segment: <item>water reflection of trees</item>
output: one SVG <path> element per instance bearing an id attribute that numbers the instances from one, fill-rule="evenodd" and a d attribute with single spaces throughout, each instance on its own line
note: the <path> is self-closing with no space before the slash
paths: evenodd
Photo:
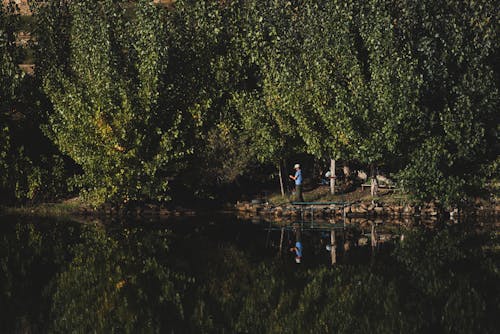
<path id="1" fill-rule="evenodd" d="M 184 321 L 184 315 L 181 297 L 191 281 L 181 274 L 171 271 L 168 260 L 168 233 L 162 231 L 146 232 L 140 229 L 124 230 L 111 236 L 102 230 L 84 230 L 83 242 L 74 248 L 74 258 L 65 271 L 57 275 L 54 284 L 52 311 L 54 318 L 53 327 L 56 332 L 68 332 L 75 328 L 85 332 L 123 332 L 154 331 Z"/>
<path id="2" fill-rule="evenodd" d="M 71 256 L 67 247 L 79 239 L 79 229 L 71 225 L 63 225 L 52 221 L 51 226 L 40 225 L 34 226 L 28 222 L 22 222 L 18 224 L 9 224 L 3 217 L 0 229 L 0 332 L 42 332 L 46 331 L 45 323 L 37 320 L 49 318 L 49 300 L 43 293 L 52 278 L 55 270 L 66 263 Z"/>
<path id="3" fill-rule="evenodd" d="M 458 226 L 440 231 L 421 229 L 408 230 L 403 241 L 397 242 L 389 253 L 361 264 L 339 263 L 335 266 L 298 266 L 280 257 L 257 260 L 236 244 L 219 246 L 192 244 L 192 254 L 173 246 L 171 234 L 161 229 L 132 228 L 112 230 L 91 226 L 50 225 L 42 228 L 37 225 L 20 224 L 2 234 L 0 272 L 0 304 L 5 312 L 0 317 L 1 325 L 9 331 L 90 332 L 230 332 L 305 333 L 348 332 L 362 333 L 395 332 L 415 333 L 435 331 L 459 333 L 496 331 L 495 321 L 500 305 L 497 240 L 488 234 L 479 235 L 472 230 L 464 231 Z M 342 248 L 348 234 L 336 230 L 338 248 Z M 19 328 L 20 319 L 24 319 L 25 328 Z M 38 306 L 26 306 L 30 300 Z"/>

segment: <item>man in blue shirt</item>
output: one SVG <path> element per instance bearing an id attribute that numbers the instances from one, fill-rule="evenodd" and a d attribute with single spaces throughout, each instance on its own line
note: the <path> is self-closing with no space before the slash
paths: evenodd
<path id="1" fill-rule="evenodd" d="M 304 203 L 304 199 L 302 193 L 302 176 L 301 169 L 299 164 L 294 164 L 294 169 L 296 170 L 295 175 L 289 175 L 289 177 L 295 181 L 296 196 L 296 200 Z"/>

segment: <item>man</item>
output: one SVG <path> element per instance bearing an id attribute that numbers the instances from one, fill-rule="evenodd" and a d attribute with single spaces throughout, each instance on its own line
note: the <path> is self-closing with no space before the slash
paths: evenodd
<path id="1" fill-rule="evenodd" d="M 299 164 L 294 164 L 294 169 L 296 170 L 295 175 L 289 175 L 290 178 L 295 181 L 296 199 L 297 201 L 304 202 L 304 199 L 302 193 L 302 176 L 301 169 Z"/>

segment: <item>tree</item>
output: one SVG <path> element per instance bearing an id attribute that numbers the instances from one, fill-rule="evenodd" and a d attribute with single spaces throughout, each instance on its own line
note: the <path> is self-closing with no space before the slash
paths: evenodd
<path id="1" fill-rule="evenodd" d="M 383 4 L 372 1 L 362 6 L 333 1 L 322 3 L 280 3 L 272 2 L 260 21 L 256 35 L 259 42 L 250 45 L 260 45 L 257 52 L 263 75 L 262 84 L 263 97 L 281 133 L 296 134 L 303 140 L 305 151 L 318 157 L 328 157 L 347 160 L 356 159 L 369 164 L 379 163 L 402 154 L 397 150 L 404 150 L 403 139 L 410 131 L 416 131 L 412 126 L 418 117 L 415 100 L 420 82 L 414 75 L 414 66 L 404 43 L 400 42 L 391 30 L 390 16 Z"/>
<path id="2" fill-rule="evenodd" d="M 101 0 L 97 2 L 60 0 L 41 6 L 38 13 L 39 72 L 44 79 L 44 89 L 53 105 L 48 133 L 56 145 L 83 168 L 76 184 L 97 203 L 151 200 L 167 201 L 169 190 L 206 196 L 209 188 L 234 182 L 254 163 L 279 165 L 282 159 L 297 153 L 306 153 L 318 158 L 357 160 L 375 169 L 380 165 L 397 174 L 402 186 L 422 201 L 440 197 L 448 204 L 458 203 L 464 196 L 477 194 L 497 171 L 498 161 L 498 35 L 493 23 L 498 19 L 492 0 L 469 4 L 448 0 L 441 6 L 426 0 L 417 4 L 409 1 L 374 0 L 352 3 L 337 1 L 177 1 L 172 9 L 156 7 L 146 0 L 130 6 L 126 1 Z"/>
<path id="3" fill-rule="evenodd" d="M 171 65 L 166 80 L 172 88 L 172 104 L 176 106 L 177 112 L 186 114 L 193 120 L 189 128 L 189 147 L 193 148 L 188 163 L 189 167 L 176 184 L 179 191 L 190 192 L 200 197 L 211 196 L 210 188 L 233 182 L 245 171 L 252 158 L 247 141 L 240 133 L 240 118 L 231 105 L 232 94 L 252 84 L 252 74 L 247 60 L 239 47 L 241 43 L 240 9 L 238 1 L 225 2 L 200 1 L 179 1 L 166 18 L 169 29 L 169 60 Z"/>
<path id="4" fill-rule="evenodd" d="M 492 25 L 496 18 L 491 1 L 465 5 L 453 0 L 444 5 L 375 0 L 354 4 L 337 2 L 313 3 L 304 2 L 270 3 L 265 14 L 261 12 L 256 36 L 258 57 L 262 72 L 262 96 L 280 133 L 296 133 L 304 142 L 306 151 L 314 155 L 358 160 L 374 167 L 383 163 L 393 172 L 401 171 L 399 178 L 405 188 L 415 193 L 418 199 L 442 198 L 448 203 L 456 203 L 459 198 L 476 193 L 478 189 L 484 188 L 486 177 L 491 176 L 498 150 L 498 119 L 493 111 L 498 109 L 498 67 L 493 60 L 498 55 L 497 34 Z"/>
<path id="5" fill-rule="evenodd" d="M 13 29 L 15 25 L 15 21 L 17 17 L 13 15 L 13 3 L 9 3 L 9 7 L 0 6 L 0 58 L 1 62 L 0 69 L 0 176 L 0 186 L 5 187 L 8 182 L 8 158 L 10 143 L 9 128 L 7 122 L 18 98 L 17 93 L 18 92 L 22 74 L 16 64 L 15 53 L 15 30 Z"/>
<path id="6" fill-rule="evenodd" d="M 175 176 L 183 157 L 188 151 L 183 130 L 185 115 L 177 113 L 170 97 L 172 93 L 164 80 L 168 67 L 168 50 L 165 25 L 161 18 L 164 9 L 155 6 L 148 1 L 140 1 L 135 8 L 131 20 L 125 17 L 125 1 L 98 1 L 74 1 L 54 7 L 41 6 L 39 10 L 40 22 L 50 22 L 47 29 L 39 32 L 48 36 L 40 41 L 40 49 L 43 56 L 59 55 L 45 61 L 43 65 L 44 89 L 55 109 L 50 115 L 50 137 L 59 148 L 81 166 L 84 173 L 76 178 L 76 184 L 96 205 L 107 201 L 123 203 L 148 199 L 167 200 L 168 179 Z M 62 17 L 68 26 L 59 29 L 51 30 Z M 69 46 L 68 50 L 57 48 L 63 35 Z M 66 53 L 68 58 L 61 57 L 61 53 Z"/>
<path id="7" fill-rule="evenodd" d="M 19 17 L 16 13 L 14 2 L 9 2 L 5 8 L 3 3 L 0 7 L 0 57 L 1 61 L 0 70 L 0 187 L 1 191 L 0 202 L 11 203 L 17 201 L 53 199 L 62 194 L 66 193 L 65 181 L 66 175 L 65 170 L 66 166 L 63 159 L 44 137 L 39 126 L 44 120 L 43 113 L 38 109 L 44 100 L 35 78 L 30 75 L 26 75 L 19 69 L 18 65 L 21 61 L 22 51 L 16 44 L 16 35 L 20 26 Z"/>
<path id="8" fill-rule="evenodd" d="M 416 198 L 423 200 L 437 198 L 449 205 L 457 205 L 468 196 L 480 194 L 491 177 L 498 174 L 498 170 L 494 170 L 495 160 L 498 160 L 499 142 L 498 110 L 499 106 L 498 35 L 494 22 L 498 21 L 498 14 L 492 1 L 465 3 L 451 0 L 439 5 L 427 0 L 418 4 L 405 3 L 402 11 L 401 22 L 410 38 L 418 66 L 418 71 L 425 83 L 419 94 L 419 106 L 424 112 L 425 117 L 421 119 L 425 130 L 423 137 L 408 154 L 408 163 L 399 174 L 403 184 L 413 192 Z"/>

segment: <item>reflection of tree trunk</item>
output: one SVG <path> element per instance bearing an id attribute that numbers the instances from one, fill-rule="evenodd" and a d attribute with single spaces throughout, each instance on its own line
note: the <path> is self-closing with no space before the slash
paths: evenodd
<path id="1" fill-rule="evenodd" d="M 333 159 L 331 159 L 330 174 L 331 172 L 330 179 L 330 188 L 332 196 L 334 193 L 335 195 L 335 160 Z"/>
<path id="2" fill-rule="evenodd" d="M 272 225 L 270 224 L 266 238 L 265 245 L 266 249 L 268 247 L 270 238 L 271 231 Z"/>
<path id="3" fill-rule="evenodd" d="M 332 265 L 336 264 L 336 246 L 335 233 L 334 229 L 331 230 L 330 239 L 330 247 L 331 247 L 330 251 L 331 259 L 331 263 Z"/>
<path id="4" fill-rule="evenodd" d="M 282 197 L 285 197 L 284 180 L 283 182 L 282 167 L 281 162 L 282 161 L 278 162 L 278 166 L 279 176 L 280 185 L 281 193 Z"/>
<path id="5" fill-rule="evenodd" d="M 376 224 L 372 223 L 371 230 L 371 242 L 372 250 L 375 251 L 375 249 L 377 246 L 377 237 L 375 229 L 375 225 Z"/>
<path id="6" fill-rule="evenodd" d="M 348 252 L 350 249 L 350 241 L 348 240 L 346 230 L 344 229 L 341 235 L 341 241 L 343 245 L 343 250 L 344 254 Z"/>
<path id="7" fill-rule="evenodd" d="M 284 227 L 282 227 L 281 230 L 280 242 L 279 249 L 279 254 L 281 257 L 282 252 L 282 248 L 284 235 Z"/>
<path id="8" fill-rule="evenodd" d="M 301 239 L 301 232 L 299 227 L 295 227 L 295 235 L 296 241 L 299 241 L 300 243 Z"/>

